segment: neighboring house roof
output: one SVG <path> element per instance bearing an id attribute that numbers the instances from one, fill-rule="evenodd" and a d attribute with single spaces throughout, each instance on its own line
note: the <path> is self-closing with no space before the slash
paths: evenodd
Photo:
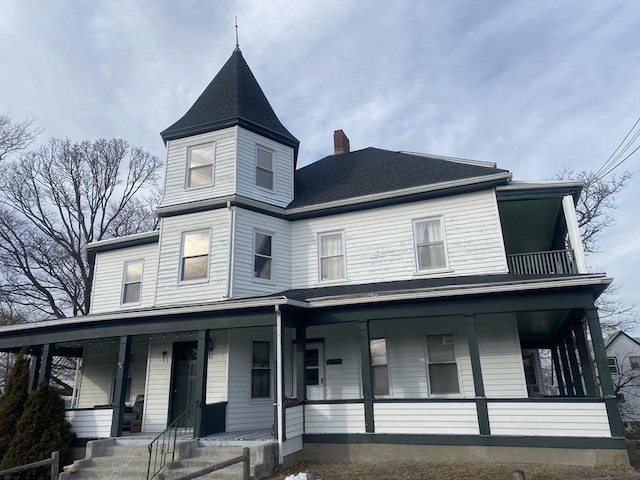
<path id="1" fill-rule="evenodd" d="M 230 58 L 183 117 L 160 133 L 164 141 L 172 140 L 238 125 L 273 140 L 294 148 L 296 158 L 299 142 L 280 122 L 245 60 L 237 47 Z"/>
<path id="2" fill-rule="evenodd" d="M 390 151 L 371 147 L 361 150 L 328 156 L 300 169 L 295 172 L 295 198 L 287 209 L 292 209 L 387 192 L 402 191 L 410 188 L 502 174 L 509 174 L 508 170 L 443 159 L 424 155 Z"/>
<path id="3" fill-rule="evenodd" d="M 640 343 L 637 339 L 630 336 L 624 332 L 620 331 L 617 331 L 612 335 L 608 337 L 605 341 L 605 349 L 610 347 L 614 342 L 620 338 L 625 337 L 640 347 Z"/>

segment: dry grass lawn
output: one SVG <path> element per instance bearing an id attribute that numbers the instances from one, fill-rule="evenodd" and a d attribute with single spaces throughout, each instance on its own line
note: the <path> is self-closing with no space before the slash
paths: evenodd
<path id="1" fill-rule="evenodd" d="M 526 480 L 568 480 L 596 478 L 640 479 L 640 474 L 631 467 L 592 467 L 525 464 L 500 464 L 494 463 L 480 464 L 426 463 L 340 463 L 318 462 L 302 462 L 269 480 L 282 480 L 288 475 L 309 471 L 315 473 L 318 480 L 501 480 L 512 480 L 514 469 L 521 469 L 525 472 Z"/>

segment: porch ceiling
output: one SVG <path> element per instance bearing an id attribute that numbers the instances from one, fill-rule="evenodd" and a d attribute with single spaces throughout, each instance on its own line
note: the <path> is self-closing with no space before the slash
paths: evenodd
<path id="1" fill-rule="evenodd" d="M 549 199 L 533 199 L 503 202 L 499 203 L 499 209 L 506 251 L 510 254 L 537 252 L 563 248 L 558 242 L 564 237 L 565 226 L 563 221 L 562 202 L 561 198 L 551 198 Z"/>
<path id="2" fill-rule="evenodd" d="M 529 344 L 543 344 L 550 343 L 569 315 L 571 310 L 550 310 L 548 311 L 536 311 L 520 312 L 516 314 L 517 324 L 521 342 Z"/>

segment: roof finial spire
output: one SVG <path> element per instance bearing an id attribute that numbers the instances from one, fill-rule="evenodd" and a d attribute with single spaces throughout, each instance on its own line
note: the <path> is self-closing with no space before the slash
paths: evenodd
<path id="1" fill-rule="evenodd" d="M 235 25 L 236 43 L 234 52 L 235 51 L 240 51 L 239 46 L 238 34 L 238 30 L 237 15 L 235 18 Z"/>

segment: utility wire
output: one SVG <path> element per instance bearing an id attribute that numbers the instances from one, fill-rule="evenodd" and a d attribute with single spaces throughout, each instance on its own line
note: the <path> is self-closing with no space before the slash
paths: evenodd
<path id="1" fill-rule="evenodd" d="M 640 129 L 638 130 L 621 150 L 620 149 L 624 143 L 629 137 L 640 122 L 640 116 L 626 135 L 610 156 L 598 170 L 595 174 L 596 179 L 600 179 L 611 173 L 616 168 L 619 166 L 638 150 L 639 147 L 634 150 L 622 160 L 616 163 L 621 156 L 630 148 L 640 135 Z"/>
<path id="2" fill-rule="evenodd" d="M 611 167 L 605 172 L 600 175 L 599 178 L 602 178 L 608 175 L 630 157 L 637 151 L 640 149 L 640 145 L 637 147 L 623 159 L 616 164 Z"/>

